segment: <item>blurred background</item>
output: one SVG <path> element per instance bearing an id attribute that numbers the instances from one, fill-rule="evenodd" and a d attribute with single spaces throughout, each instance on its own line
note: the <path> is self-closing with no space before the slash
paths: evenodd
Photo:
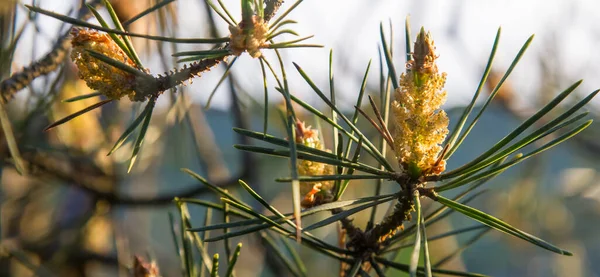
<path id="1" fill-rule="evenodd" d="M 287 183 L 276 183 L 273 179 L 290 175 L 286 160 L 248 154 L 235 150 L 231 145 L 255 143 L 234 134 L 232 126 L 261 131 L 264 109 L 269 109 L 269 134 L 286 137 L 279 112 L 283 99 L 272 87 L 275 81 L 270 77 L 269 103 L 265 106 L 259 62 L 244 54 L 235 64 L 229 77 L 216 91 L 209 107 L 209 98 L 225 69 L 223 64 L 192 82 L 160 97 L 139 156 L 131 173 L 126 173 L 133 142 L 129 141 L 109 158 L 105 154 L 144 106 L 124 100 L 111 103 L 48 132 L 42 130 L 50 123 L 99 101 L 97 97 L 67 104 L 60 100 L 93 92 L 77 76 L 76 68 L 67 58 L 55 72 L 38 78 L 4 106 L 12 123 L 17 142 L 30 171 L 26 177 L 18 175 L 12 163 L 4 134 L 0 134 L 1 176 L 1 225 L 0 276 L 129 276 L 133 254 L 156 262 L 163 276 L 181 276 L 180 262 L 172 239 L 168 212 L 177 212 L 172 200 L 176 196 L 219 201 L 207 188 L 179 170 L 186 167 L 243 198 L 250 199 L 237 185 L 238 178 L 244 180 L 281 211 L 291 212 L 291 189 Z M 449 170 L 459 166 L 486 150 L 569 85 L 580 79 L 586 80 L 563 109 L 600 86 L 600 54 L 595 47 L 600 41 L 600 26 L 596 23 L 598 4 L 594 1 L 405 1 L 305 1 L 289 15 L 300 23 L 292 27 L 302 36 L 315 34 L 309 43 L 323 44 L 325 48 L 291 49 L 282 51 L 292 92 L 314 106 L 327 110 L 290 64 L 296 61 L 322 89 L 328 89 L 328 53 L 332 48 L 338 107 L 351 114 L 368 61 L 374 60 L 366 91 L 376 97 L 379 93 L 379 24 L 388 32 L 393 27 L 393 52 L 404 53 L 404 20 L 409 15 L 414 35 L 421 25 L 432 32 L 438 50 L 440 70 L 448 73 L 446 109 L 451 117 L 451 128 L 477 88 L 498 27 L 502 25 L 502 36 L 487 91 L 495 85 L 528 37 L 535 33 L 534 42 L 497 97 L 463 145 L 448 163 Z M 451 237 L 430 243 L 434 263 L 468 243 L 461 255 L 444 261 L 444 268 L 476 272 L 496 276 L 600 276 L 600 239 L 595 232 L 600 226 L 599 127 L 596 122 L 582 134 L 509 170 L 489 183 L 472 205 L 574 253 L 573 257 L 559 256 L 495 231 Z M 46 55 L 70 26 L 52 18 L 28 12 L 23 3 L 75 17 L 82 1 L 28 1 L 0 0 L 1 80 Z M 208 37 L 228 35 L 226 24 L 212 13 L 203 0 L 178 0 L 130 25 L 130 32 L 176 37 Z M 245 243 L 236 270 L 238 276 L 285 276 L 290 275 L 267 248 L 253 235 L 231 240 Z M 134 44 L 146 67 L 155 75 L 182 66 L 170 55 L 176 52 L 209 49 L 210 45 L 174 44 L 134 38 Z M 336 262 L 303 247 L 297 247 L 312 276 L 336 276 Z M 111 1 L 123 22 L 156 3 L 151 0 Z M 430 236 L 475 223 L 457 214 L 428 228 Z M 353 181 L 343 198 L 350 199 L 372 195 L 375 187 L 368 181 Z M 205 224 L 206 212 L 204 208 L 189 207 L 195 227 Z M 314 232 L 329 241 L 336 241 L 336 229 L 333 225 Z M 240 17 L 239 1 L 224 1 L 236 18 Z M 208 253 L 223 253 L 222 243 L 209 243 Z M 591 117 L 598 117 L 598 99 L 587 106 Z M 314 126 L 319 126 L 312 116 L 298 109 L 301 118 Z M 365 226 L 369 211 L 355 218 L 356 225 Z M 399 72 L 406 60 L 398 53 L 395 60 Z M 325 127 L 326 145 L 331 148 L 331 131 Z M 368 124 L 361 123 L 366 133 L 377 134 Z M 391 182 L 384 187 L 389 193 L 398 189 Z M 211 222 L 218 223 L 222 216 L 214 212 Z M 14 38 L 18 36 L 15 52 L 11 57 Z M 274 64 L 273 52 L 263 51 Z M 293 3 L 287 0 L 281 9 L 286 9 Z M 377 209 L 382 217 L 387 207 Z"/>

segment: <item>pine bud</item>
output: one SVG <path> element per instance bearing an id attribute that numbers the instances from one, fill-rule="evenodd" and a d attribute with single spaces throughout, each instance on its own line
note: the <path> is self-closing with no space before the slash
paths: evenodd
<path id="1" fill-rule="evenodd" d="M 136 277 L 160 277 L 159 271 L 158 267 L 155 262 L 147 262 L 142 258 L 136 255 L 134 256 L 133 267 L 133 276 Z"/>
<path id="2" fill-rule="evenodd" d="M 332 191 L 334 183 L 333 181 L 321 181 L 317 182 L 300 182 L 300 191 L 304 198 L 301 203 L 304 208 L 308 208 L 329 202 L 333 200 Z M 319 138 L 318 131 L 305 126 L 304 122 L 298 121 L 296 124 L 296 142 L 305 146 L 321 150 L 331 152 L 324 147 Z M 307 176 L 324 175 L 334 175 L 334 168 L 332 165 L 305 160 L 298 161 L 297 167 L 299 175 Z"/>
<path id="3" fill-rule="evenodd" d="M 230 34 L 230 49 L 232 53 L 237 56 L 241 55 L 246 50 L 253 58 L 257 58 L 261 56 L 260 48 L 264 47 L 266 40 L 268 31 L 268 27 L 262 18 L 256 15 L 252 15 L 251 20 L 240 22 L 238 26 L 229 26 Z"/>
<path id="4" fill-rule="evenodd" d="M 418 36 L 414 46 L 413 60 L 406 64 L 407 71 L 401 75 L 399 87 L 395 92 L 395 100 L 392 105 L 396 129 L 394 141 L 396 156 L 401 166 L 411 177 L 416 178 L 424 175 L 439 174 L 445 170 L 445 161 L 439 159 L 442 144 L 448 132 L 447 128 L 449 121 L 445 112 L 440 109 L 446 98 L 446 92 L 443 88 L 446 80 L 446 73 L 439 73 L 436 63 L 435 47 L 431 35 L 422 28 Z"/>
<path id="5" fill-rule="evenodd" d="M 132 74 L 114 67 L 91 56 L 86 50 L 91 50 L 102 54 L 115 60 L 117 60 L 136 68 L 135 64 L 117 44 L 112 40 L 108 34 L 87 29 L 73 28 L 71 32 L 72 36 L 72 49 L 71 58 L 78 68 L 79 72 L 79 77 L 92 89 L 97 90 L 109 98 L 114 99 L 119 99 L 126 95 L 133 100 L 135 95 L 136 81 L 136 76 Z"/>

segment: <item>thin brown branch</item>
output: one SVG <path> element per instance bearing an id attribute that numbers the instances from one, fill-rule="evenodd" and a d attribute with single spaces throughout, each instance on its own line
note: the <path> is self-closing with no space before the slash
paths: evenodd
<path id="1" fill-rule="evenodd" d="M 160 76 L 156 78 L 158 84 L 157 91 L 162 92 L 182 84 L 186 81 L 193 78 L 201 73 L 209 70 L 218 64 L 222 61 L 224 61 L 227 56 L 209 59 L 204 59 L 198 62 L 194 62 L 188 66 L 187 65 L 180 69 L 171 72 L 165 76 Z M 145 95 L 141 95 L 140 97 L 145 97 L 149 94 L 157 93 L 155 91 L 151 91 Z"/>

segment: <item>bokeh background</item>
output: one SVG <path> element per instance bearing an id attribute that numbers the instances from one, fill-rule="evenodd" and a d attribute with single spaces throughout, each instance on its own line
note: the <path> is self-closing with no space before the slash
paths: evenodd
<path id="1" fill-rule="evenodd" d="M 47 124 L 99 101 L 95 98 L 68 104 L 59 100 L 92 92 L 77 77 L 76 68 L 67 60 L 56 72 L 37 79 L 6 106 L 21 149 L 31 171 L 27 178 L 16 174 L 3 133 L 0 137 L 0 154 L 2 158 L 0 276 L 33 276 L 51 273 L 55 276 L 128 276 L 134 254 L 156 261 L 163 276 L 181 276 L 180 265 L 171 236 L 170 212 L 176 212 L 172 197 L 181 196 L 218 201 L 207 189 L 179 170 L 187 167 L 246 199 L 250 199 L 236 184 L 242 178 L 280 210 L 291 212 L 291 191 L 286 183 L 275 183 L 274 178 L 289 176 L 285 160 L 247 154 L 233 149 L 233 143 L 250 143 L 234 134 L 232 126 L 261 130 L 264 108 L 270 110 L 269 133 L 286 136 L 278 112 L 283 98 L 271 87 L 266 108 L 259 63 L 245 54 L 236 62 L 228 79 L 217 89 L 209 107 L 208 100 L 225 69 L 222 65 L 174 92 L 161 95 L 139 157 L 131 173 L 126 173 L 132 146 L 131 140 L 109 158 L 106 153 L 143 106 L 124 100 L 103 107 L 48 132 L 42 132 Z M 530 35 L 535 33 L 535 40 L 493 104 L 459 150 L 448 163 L 449 168 L 458 167 L 483 152 L 566 87 L 580 79 L 586 79 L 575 94 L 580 97 L 600 87 L 600 55 L 596 48 L 600 40 L 596 1 L 304 1 L 289 17 L 300 22 L 293 27 L 301 36 L 315 34 L 309 42 L 325 45 L 321 48 L 283 50 L 291 91 L 314 106 L 327 110 L 293 68 L 291 62 L 298 62 L 320 88 L 328 88 L 328 51 L 332 48 L 338 107 L 351 114 L 367 62 L 373 60 L 367 91 L 375 96 L 379 89 L 379 24 L 388 32 L 392 26 L 394 52 L 404 53 L 404 20 L 409 16 L 414 34 L 421 25 L 432 32 L 440 56 L 439 69 L 448 73 L 446 109 L 451 116 L 451 127 L 476 89 L 498 27 L 502 25 L 502 35 L 488 92 Z M 494 231 L 483 233 L 458 256 L 445 263 L 444 268 L 477 272 L 494 276 L 600 276 L 600 238 L 595 234 L 600 226 L 600 191 L 598 173 L 600 127 L 595 123 L 581 135 L 510 170 L 483 187 L 485 192 L 470 204 L 575 253 L 573 257 L 556 255 Z M 11 63 L 0 65 L 2 80 L 48 53 L 58 37 L 71 27 L 55 19 L 30 13 L 22 4 L 31 4 L 72 16 L 79 10 L 80 1 L 24 1 L 0 0 L 2 50 L 10 47 L 12 35 L 23 30 Z M 226 24 L 209 12 L 204 0 L 179 0 L 131 25 L 131 32 L 180 37 L 208 37 L 227 34 Z M 254 236 L 239 237 L 244 244 L 237 270 L 238 276 L 286 276 L 290 274 Z M 175 52 L 208 49 L 208 45 L 170 44 L 135 38 L 134 43 L 144 63 L 155 75 L 180 66 L 170 55 Z M 338 270 L 336 262 L 302 247 L 297 247 L 312 276 L 335 276 Z M 430 243 L 434 263 L 474 239 L 474 232 Z M 149 0 L 111 1 L 123 21 L 156 3 Z M 453 215 L 427 229 L 430 235 L 475 224 L 461 215 Z M 352 182 L 345 199 L 372 195 L 374 188 L 372 182 Z M 205 209 L 190 207 L 194 225 L 201 226 L 207 218 Z M 314 232 L 329 240 L 335 240 L 336 229 L 327 227 Z M 600 106 L 597 100 L 587 106 L 591 117 L 597 117 Z M 234 15 L 239 15 L 239 1 L 224 1 Z M 209 253 L 223 253 L 222 243 L 209 243 Z M 357 216 L 354 223 L 365 226 L 369 212 Z M 301 118 L 318 127 L 311 115 L 299 111 Z M 330 130 L 323 129 L 326 144 L 331 148 Z M 396 65 L 401 68 L 405 57 L 396 54 Z M 363 129 L 374 136 L 376 132 L 363 123 Z M 397 187 L 390 183 L 383 187 L 393 192 Z M 221 216 L 214 212 L 212 220 L 219 223 Z M 21 263 L 31 262 L 35 272 Z M 293 4 L 286 0 L 283 10 Z M 378 209 L 382 217 L 387 207 Z M 272 53 L 264 53 L 274 62 Z"/>

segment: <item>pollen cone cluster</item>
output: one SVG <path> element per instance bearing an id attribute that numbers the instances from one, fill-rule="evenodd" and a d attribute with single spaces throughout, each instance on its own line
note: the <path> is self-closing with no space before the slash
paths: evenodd
<path id="1" fill-rule="evenodd" d="M 241 55 L 246 50 L 253 58 L 257 58 L 261 56 L 260 48 L 265 46 L 268 30 L 268 26 L 261 17 L 254 15 L 249 22 L 242 21 L 238 26 L 229 26 L 230 34 L 230 49 L 233 54 L 237 56 Z"/>
<path id="2" fill-rule="evenodd" d="M 133 100 L 135 95 L 136 77 L 132 74 L 121 70 L 113 66 L 99 60 L 91 56 L 86 50 L 95 51 L 113 59 L 129 65 L 134 68 L 136 67 L 133 61 L 129 59 L 125 52 L 112 40 L 108 34 L 98 32 L 94 30 L 73 28 L 71 32 L 72 37 L 72 47 L 71 58 L 78 68 L 79 72 L 79 77 L 92 89 L 97 90 L 106 96 L 111 99 L 119 99 L 126 95 Z"/>
<path id="3" fill-rule="evenodd" d="M 300 193 L 305 196 L 301 203 L 304 208 L 308 208 L 332 201 L 332 191 L 334 183 L 333 181 L 320 181 L 318 182 L 300 182 Z M 305 126 L 304 122 L 298 121 L 296 124 L 297 135 L 296 133 L 296 143 L 299 143 L 305 146 L 329 152 L 323 145 L 320 140 L 318 133 L 318 131 Z M 334 168 L 332 165 L 305 160 L 300 160 L 297 164 L 299 176 L 334 175 Z"/>
<path id="4" fill-rule="evenodd" d="M 446 113 L 440 109 L 446 98 L 446 92 L 443 88 L 445 83 L 446 73 L 439 73 L 436 63 L 437 58 L 433 41 L 430 35 L 422 29 L 414 45 L 413 59 L 406 64 L 407 71 L 401 75 L 399 85 L 395 92 L 395 100 L 392 105 L 395 126 L 394 145 L 396 156 L 401 166 L 411 177 L 416 178 L 426 175 L 439 174 L 445 170 L 445 161 L 438 158 L 442 149 L 441 145 L 448 132 L 447 126 L 449 122 Z"/>

